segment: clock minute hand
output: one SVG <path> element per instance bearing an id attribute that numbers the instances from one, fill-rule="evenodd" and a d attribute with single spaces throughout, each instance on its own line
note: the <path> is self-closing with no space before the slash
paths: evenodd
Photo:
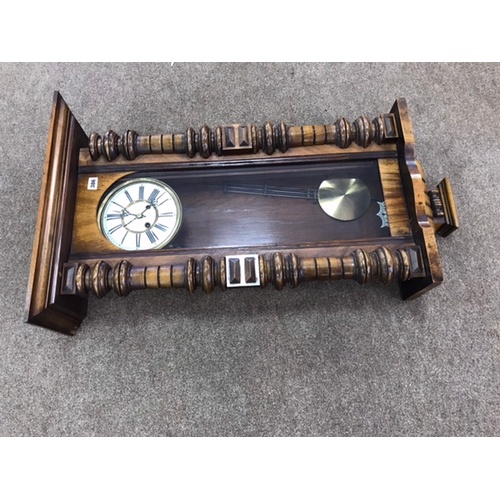
<path id="1" fill-rule="evenodd" d="M 122 227 L 128 227 L 126 226 L 137 219 L 140 219 L 147 210 L 151 208 L 150 204 L 149 206 L 148 204 L 145 209 L 140 213 L 138 214 L 134 214 L 130 213 L 124 209 L 124 212 L 126 212 L 126 215 L 131 215 L 129 216 L 135 217 Z"/>

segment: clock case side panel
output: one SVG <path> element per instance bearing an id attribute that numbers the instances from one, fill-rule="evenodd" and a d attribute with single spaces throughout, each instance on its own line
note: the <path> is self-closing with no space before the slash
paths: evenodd
<path id="1" fill-rule="evenodd" d="M 421 167 L 415 159 L 415 145 L 414 136 L 406 100 L 401 98 L 396 101 L 391 110 L 396 119 L 399 139 L 397 143 L 401 177 L 415 243 L 421 248 L 425 276 L 405 281 L 400 283 L 402 298 L 406 300 L 416 298 L 443 282 L 443 273 L 436 238 L 432 211 L 427 193 L 427 188 Z"/>
<path id="2" fill-rule="evenodd" d="M 78 174 L 78 158 L 80 149 L 88 143 L 88 138 L 60 94 L 56 90 L 54 97 L 42 183 L 37 224 L 33 249 L 25 312 L 25 322 L 37 325 L 68 334 L 74 334 L 87 314 L 87 298 L 76 295 L 61 295 L 61 285 L 63 266 L 69 257 L 70 251 L 72 230 Z"/>

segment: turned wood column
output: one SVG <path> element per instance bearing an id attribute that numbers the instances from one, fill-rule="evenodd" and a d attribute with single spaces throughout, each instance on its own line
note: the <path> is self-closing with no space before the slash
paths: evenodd
<path id="1" fill-rule="evenodd" d="M 89 140 L 89 150 L 91 158 L 95 161 L 101 157 L 108 161 L 114 161 L 120 154 L 128 160 L 133 160 L 140 155 L 153 154 L 184 154 L 191 158 L 198 154 L 204 158 L 208 158 L 214 153 L 219 156 L 231 154 L 254 154 L 262 151 L 271 156 L 277 149 L 283 153 L 290 148 L 332 144 L 344 149 L 354 143 L 366 149 L 373 141 L 379 144 L 397 139 L 398 134 L 393 114 L 384 114 L 371 121 L 364 115 L 351 122 L 344 118 L 340 118 L 331 125 L 313 125 L 289 126 L 282 122 L 277 125 L 267 122 L 261 127 L 250 124 L 237 124 L 216 127 L 213 131 L 206 124 L 198 131 L 191 127 L 184 132 L 142 136 L 132 129 L 121 135 L 111 130 L 102 135 L 92 133 Z"/>
<path id="2" fill-rule="evenodd" d="M 257 256 L 256 268 L 259 275 L 261 288 L 271 283 L 279 290 L 288 284 L 296 288 L 301 282 L 317 280 L 336 280 L 349 279 L 364 284 L 377 280 L 387 284 L 395 280 L 405 281 L 423 275 L 420 251 L 418 247 L 407 247 L 391 251 L 384 247 L 380 247 L 371 252 L 359 249 L 343 257 L 298 257 L 293 253 L 285 255 L 279 252 L 264 256 Z M 112 267 L 104 261 L 99 261 L 91 267 L 85 263 L 76 265 L 74 276 L 74 286 L 68 286 L 75 294 L 84 295 L 92 293 L 98 297 L 102 297 L 112 290 L 118 295 L 125 296 L 134 290 L 153 288 L 185 288 L 192 294 L 199 285 L 205 293 L 210 293 L 217 285 L 225 291 L 228 270 L 225 256 L 217 261 L 209 256 L 199 260 L 189 257 L 185 263 L 173 265 L 134 266 L 125 259 Z"/>

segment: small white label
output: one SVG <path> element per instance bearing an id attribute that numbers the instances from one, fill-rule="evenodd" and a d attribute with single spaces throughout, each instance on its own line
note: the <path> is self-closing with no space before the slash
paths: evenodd
<path id="1" fill-rule="evenodd" d="M 90 177 L 88 180 L 87 189 L 90 190 L 97 190 L 98 188 L 98 177 Z"/>

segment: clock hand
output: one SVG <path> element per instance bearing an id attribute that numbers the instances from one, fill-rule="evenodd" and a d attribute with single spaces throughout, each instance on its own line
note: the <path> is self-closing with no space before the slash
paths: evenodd
<path id="1" fill-rule="evenodd" d="M 128 215 L 135 217 L 127 223 L 122 226 L 126 228 L 129 224 L 137 219 L 140 219 L 147 210 L 151 208 L 150 204 L 149 206 L 148 204 L 146 207 L 141 213 L 137 214 L 133 214 L 129 212 L 124 209 L 124 212 L 127 212 L 127 216 Z"/>
<path id="2" fill-rule="evenodd" d="M 136 217 L 133 218 L 135 219 L 132 219 L 127 223 L 122 226 L 125 228 L 132 222 L 136 220 Z M 131 213 L 130 215 L 132 215 Z"/>
<path id="3" fill-rule="evenodd" d="M 115 201 L 112 201 L 112 203 L 116 205 L 121 209 L 122 209 L 122 214 L 127 215 L 134 215 L 129 213 L 131 212 L 128 212 L 127 208 L 124 207 Z"/>
<path id="4" fill-rule="evenodd" d="M 145 209 L 139 214 L 136 215 L 136 218 L 142 218 L 143 214 L 152 207 L 150 206 L 152 205 L 147 205 Z"/>

